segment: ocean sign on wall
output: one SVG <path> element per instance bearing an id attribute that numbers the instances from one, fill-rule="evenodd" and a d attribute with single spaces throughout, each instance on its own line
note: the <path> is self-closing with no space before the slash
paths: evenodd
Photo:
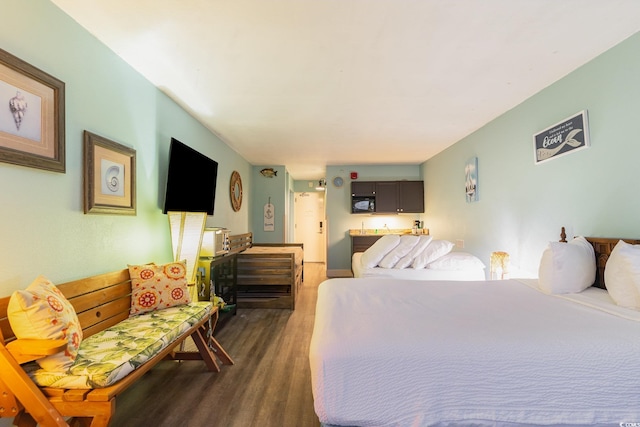
<path id="1" fill-rule="evenodd" d="M 534 135 L 533 139 L 534 145 L 535 165 L 551 159 L 586 148 L 590 145 L 589 139 L 587 109 L 576 114 L 549 127 Z"/>

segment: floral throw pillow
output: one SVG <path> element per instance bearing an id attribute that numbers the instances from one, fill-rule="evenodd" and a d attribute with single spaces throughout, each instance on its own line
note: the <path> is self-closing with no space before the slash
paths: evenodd
<path id="1" fill-rule="evenodd" d="M 129 265 L 129 270 L 132 283 L 132 300 L 130 314 L 135 315 L 147 312 L 190 303 L 191 299 L 187 286 L 186 273 L 186 261 L 174 262 L 162 265 L 151 264 L 141 265 Z"/>
<path id="2" fill-rule="evenodd" d="M 83 337 L 81 327 L 76 312 L 71 304 L 52 282 L 43 276 L 39 276 L 31 285 L 24 290 L 17 290 L 11 295 L 7 310 L 8 318 L 15 335 L 19 339 L 64 339 L 68 341 L 67 350 L 36 360 L 41 368 L 48 371 L 65 372 L 71 367 L 77 355 L 79 347 Z"/>

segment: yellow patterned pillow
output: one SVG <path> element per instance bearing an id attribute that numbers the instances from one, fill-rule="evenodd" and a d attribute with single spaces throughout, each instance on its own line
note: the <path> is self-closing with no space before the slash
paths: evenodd
<path id="1" fill-rule="evenodd" d="M 142 265 L 129 265 L 129 270 L 132 283 L 132 300 L 130 314 L 134 315 L 179 305 L 187 304 L 191 302 L 190 294 L 187 287 L 186 272 L 186 261 L 174 262 L 163 265 L 150 264 Z"/>
<path id="2" fill-rule="evenodd" d="M 15 291 L 11 296 L 7 309 L 8 318 L 15 335 L 18 339 L 65 339 L 69 342 L 65 351 L 37 360 L 42 369 L 49 371 L 66 371 L 74 363 L 82 338 L 82 330 L 77 316 L 73 307 L 56 286 L 43 276 L 39 276 L 31 285 L 24 290 Z"/>

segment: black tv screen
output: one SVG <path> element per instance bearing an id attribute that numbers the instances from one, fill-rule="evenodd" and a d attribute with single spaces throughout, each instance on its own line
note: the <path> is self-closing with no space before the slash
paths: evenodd
<path id="1" fill-rule="evenodd" d="M 209 215 L 213 215 L 214 211 L 218 164 L 217 162 L 172 137 L 170 148 L 164 207 L 163 214 L 169 211 L 192 212 L 205 212 Z"/>

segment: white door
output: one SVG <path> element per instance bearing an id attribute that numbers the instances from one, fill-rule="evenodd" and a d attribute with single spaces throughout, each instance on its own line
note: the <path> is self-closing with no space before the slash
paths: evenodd
<path id="1" fill-rule="evenodd" d="M 305 192 L 301 193 L 295 193 L 294 202 L 294 241 L 304 243 L 304 258 L 305 262 L 325 262 L 325 236 L 326 230 L 324 218 L 324 192 Z"/>

